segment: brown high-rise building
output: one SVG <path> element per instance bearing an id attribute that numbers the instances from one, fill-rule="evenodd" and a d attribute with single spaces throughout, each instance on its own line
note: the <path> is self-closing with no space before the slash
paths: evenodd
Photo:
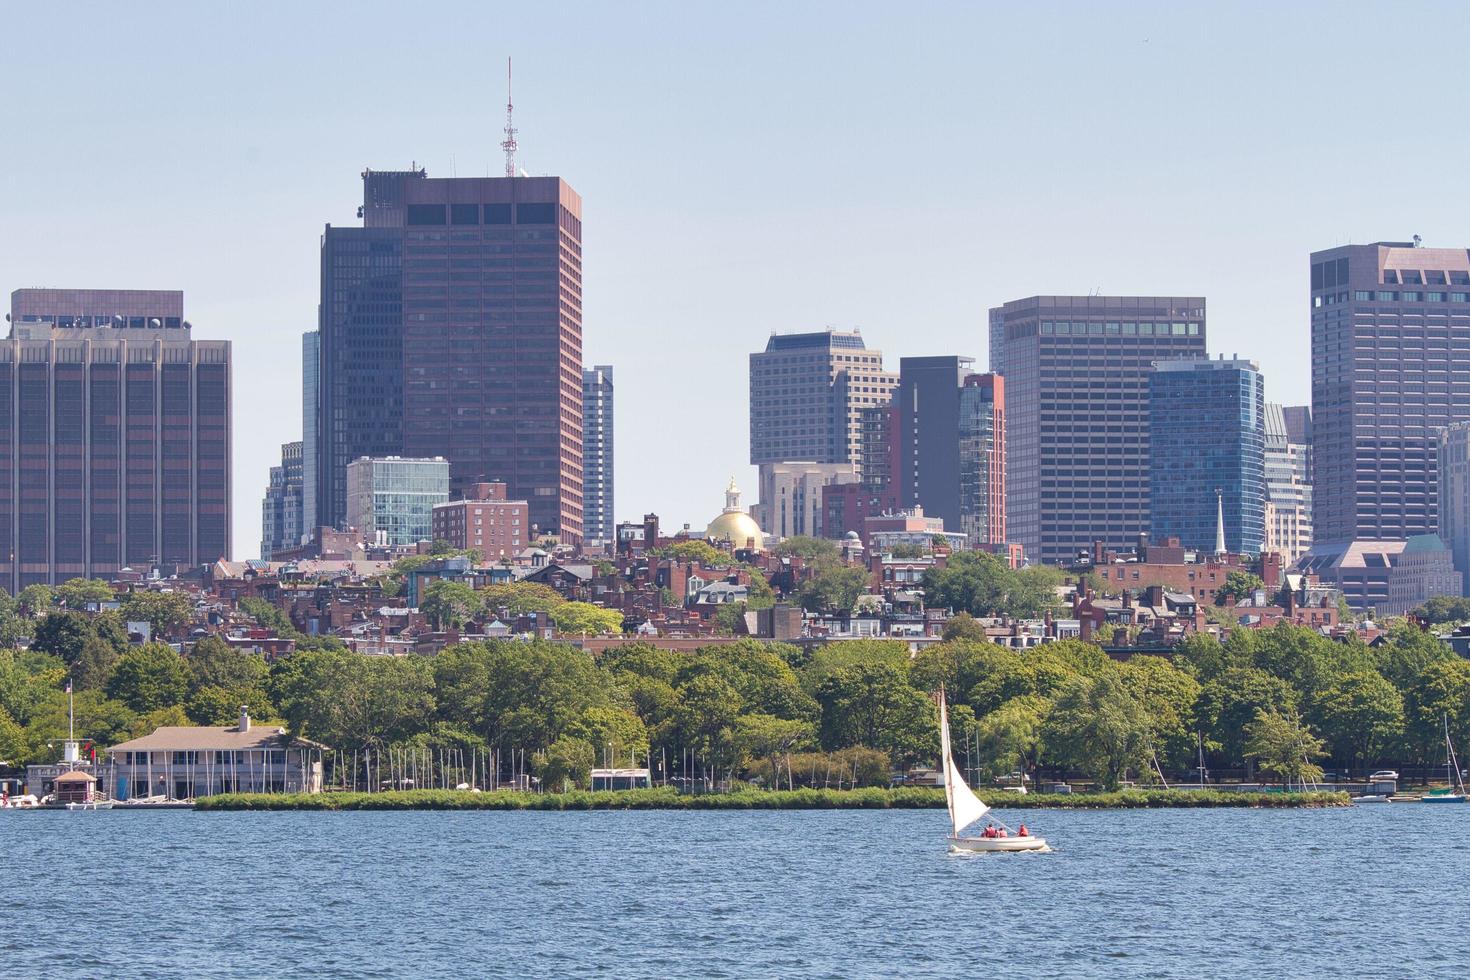
<path id="1" fill-rule="evenodd" d="M 429 178 L 423 170 L 364 173 L 363 228 L 328 228 L 323 240 L 319 395 L 317 401 L 317 524 L 338 525 L 346 518 L 345 467 L 360 455 L 444 456 L 451 464 L 451 487 L 460 493 L 481 482 L 505 482 L 511 498 L 528 500 L 532 525 L 576 543 L 583 537 L 582 462 L 581 199 L 566 182 L 557 177 Z"/>
<path id="2" fill-rule="evenodd" d="M 144 570 L 154 563 L 188 568 L 230 557 L 231 393 L 229 341 L 193 341 L 182 311 L 182 292 L 168 291 L 21 289 L 12 294 L 11 335 L 0 347 L 0 584 L 12 592 L 33 583 L 57 583 L 73 577 L 109 577 L 124 565 Z"/>

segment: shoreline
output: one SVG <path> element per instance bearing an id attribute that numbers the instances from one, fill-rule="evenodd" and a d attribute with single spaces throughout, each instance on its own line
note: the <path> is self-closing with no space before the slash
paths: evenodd
<path id="1" fill-rule="evenodd" d="M 845 790 L 803 789 L 785 791 L 743 790 L 727 793 L 687 794 L 668 787 L 652 789 L 544 794 L 500 790 L 492 792 L 413 790 L 374 793 L 270 794 L 232 794 L 201 798 L 194 809 L 209 812 L 260 811 L 391 811 L 395 810 L 572 811 L 611 810 L 819 810 L 842 809 L 942 809 L 946 803 L 941 789 L 910 787 Z M 1349 795 L 1338 791 L 1295 793 L 1157 789 L 1093 794 L 1003 794 L 990 801 L 996 810 L 1043 809 L 1255 808 L 1260 809 L 1351 807 Z"/>

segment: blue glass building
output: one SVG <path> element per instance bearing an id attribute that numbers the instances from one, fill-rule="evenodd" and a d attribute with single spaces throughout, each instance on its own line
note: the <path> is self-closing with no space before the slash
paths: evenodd
<path id="1" fill-rule="evenodd" d="M 1258 554 L 1264 547 L 1266 486 L 1265 477 L 1264 381 L 1256 364 L 1245 359 L 1157 361 L 1149 382 L 1150 460 L 1150 531 L 1156 540 L 1176 535 L 1184 547 L 1214 552 L 1219 520 L 1222 512 L 1226 551 L 1238 554 Z"/>

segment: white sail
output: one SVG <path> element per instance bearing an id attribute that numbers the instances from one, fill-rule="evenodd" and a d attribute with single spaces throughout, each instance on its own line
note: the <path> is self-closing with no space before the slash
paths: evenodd
<path id="1" fill-rule="evenodd" d="M 953 828 L 953 832 L 956 836 L 964 829 L 980 819 L 989 811 L 989 807 L 980 800 L 968 786 L 963 775 L 953 761 L 945 694 L 941 688 L 939 703 L 939 719 L 946 799 Z"/>

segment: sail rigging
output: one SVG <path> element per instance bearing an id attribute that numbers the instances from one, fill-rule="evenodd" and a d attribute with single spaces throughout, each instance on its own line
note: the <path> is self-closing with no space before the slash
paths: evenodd
<path id="1" fill-rule="evenodd" d="M 945 693 L 941 687 L 939 699 L 939 719 L 946 799 L 954 835 L 958 835 L 961 831 L 980 819 L 989 811 L 989 807 L 975 795 L 966 782 L 963 775 L 956 765 L 953 758 Z"/>

